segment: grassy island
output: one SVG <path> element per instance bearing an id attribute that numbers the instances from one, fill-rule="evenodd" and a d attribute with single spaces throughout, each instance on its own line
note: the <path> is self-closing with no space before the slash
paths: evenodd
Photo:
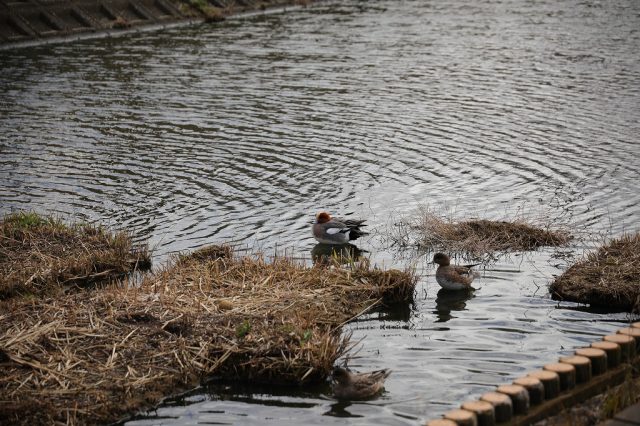
<path id="1" fill-rule="evenodd" d="M 17 424 L 88 423 L 92 424 L 113 422 L 155 405 L 164 397 L 192 388 L 208 378 L 301 385 L 325 380 L 337 358 L 350 349 L 349 338 L 341 333 L 342 324 L 382 303 L 411 300 L 417 279 L 413 273 L 372 268 L 365 262 L 347 269 L 334 266 L 309 267 L 284 256 L 267 262 L 261 255 L 238 257 L 226 246 L 211 246 L 186 255 L 177 256 L 165 267 L 136 284 L 122 282 L 97 289 L 85 288 L 48 298 L 29 300 L 14 298 L 1 302 L 0 330 L 0 423 Z"/>

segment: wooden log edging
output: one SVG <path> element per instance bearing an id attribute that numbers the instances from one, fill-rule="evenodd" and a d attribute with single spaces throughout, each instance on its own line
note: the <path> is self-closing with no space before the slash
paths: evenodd
<path id="1" fill-rule="evenodd" d="M 603 336 L 602 341 L 594 342 L 588 347 L 575 349 L 575 355 L 559 357 L 559 362 L 546 364 L 542 370 L 535 371 L 514 380 L 512 384 L 499 385 L 495 392 L 486 393 L 476 401 L 468 401 L 462 404 L 460 408 L 444 413 L 443 418 L 426 422 L 425 426 L 440 426 L 445 424 L 461 426 L 472 425 L 491 426 L 495 425 L 522 426 L 534 423 L 557 414 L 565 409 L 606 391 L 610 387 L 621 384 L 632 370 L 632 364 L 640 362 L 638 355 L 640 348 L 640 321 L 628 327 L 620 329 L 614 334 Z M 508 396 L 511 403 L 506 403 L 500 394 Z"/>

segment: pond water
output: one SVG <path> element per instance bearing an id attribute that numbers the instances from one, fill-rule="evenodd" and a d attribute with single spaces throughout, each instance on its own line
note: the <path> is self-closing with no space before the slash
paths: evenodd
<path id="1" fill-rule="evenodd" d="M 546 286 L 567 265 L 562 254 L 579 254 L 607 237 L 640 230 L 640 144 L 640 2 L 564 0 L 426 1 L 346 0 L 233 19 L 221 24 L 202 25 L 50 45 L 0 50 L 0 213 L 24 209 L 79 218 L 132 230 L 153 245 L 159 265 L 170 253 L 228 240 L 267 254 L 285 250 L 307 259 L 314 244 L 308 225 L 318 210 L 367 219 L 371 236 L 357 242 L 376 263 L 389 268 L 415 264 L 421 277 L 414 304 L 377 310 L 347 325 L 360 350 L 350 364 L 356 370 L 392 368 L 383 396 L 367 403 L 338 404 L 329 397 L 329 388 L 291 389 L 249 386 L 210 385 L 173 400 L 127 424 L 415 424 L 434 417 L 594 340 L 633 319 L 624 314 L 595 313 L 549 300 Z M 518 216 L 546 217 L 556 224 L 569 224 L 581 238 L 566 253 L 547 250 L 504 257 L 484 269 L 473 296 L 439 294 L 433 267 L 420 258 L 389 247 L 395 223 L 424 205 L 453 216 L 500 219 Z"/>

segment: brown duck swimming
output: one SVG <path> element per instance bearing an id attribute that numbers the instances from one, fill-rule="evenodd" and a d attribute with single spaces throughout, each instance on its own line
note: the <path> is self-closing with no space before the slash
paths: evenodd
<path id="1" fill-rule="evenodd" d="M 342 367 L 335 367 L 332 376 L 332 386 L 335 398 L 342 400 L 362 400 L 371 398 L 375 396 L 383 390 L 385 379 L 390 375 L 391 371 L 386 369 L 365 373 L 353 373 Z"/>
<path id="2" fill-rule="evenodd" d="M 478 264 L 470 265 L 451 265 L 449 256 L 443 253 L 436 253 L 433 258 L 433 262 L 439 265 L 436 271 L 436 280 L 440 286 L 447 290 L 457 290 L 470 289 L 474 279 L 480 275 L 478 271 L 472 271 L 470 268 Z"/>

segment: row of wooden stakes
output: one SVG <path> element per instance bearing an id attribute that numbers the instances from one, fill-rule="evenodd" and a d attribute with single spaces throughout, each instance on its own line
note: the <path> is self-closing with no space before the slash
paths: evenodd
<path id="1" fill-rule="evenodd" d="M 531 408 L 555 399 L 581 385 L 588 385 L 592 379 L 617 369 L 626 363 L 631 363 L 640 351 L 640 321 L 626 328 L 619 329 L 616 334 L 604 336 L 602 340 L 593 343 L 588 347 L 580 348 L 575 351 L 575 355 L 560 358 L 558 362 L 545 365 L 541 370 L 535 371 L 508 384 L 498 386 L 495 391 L 486 393 L 477 400 L 463 403 L 460 408 L 444 413 L 443 418 L 427 422 L 425 426 L 492 426 L 496 424 L 526 424 L 528 421 L 518 421 L 520 416 L 524 420 Z"/>

